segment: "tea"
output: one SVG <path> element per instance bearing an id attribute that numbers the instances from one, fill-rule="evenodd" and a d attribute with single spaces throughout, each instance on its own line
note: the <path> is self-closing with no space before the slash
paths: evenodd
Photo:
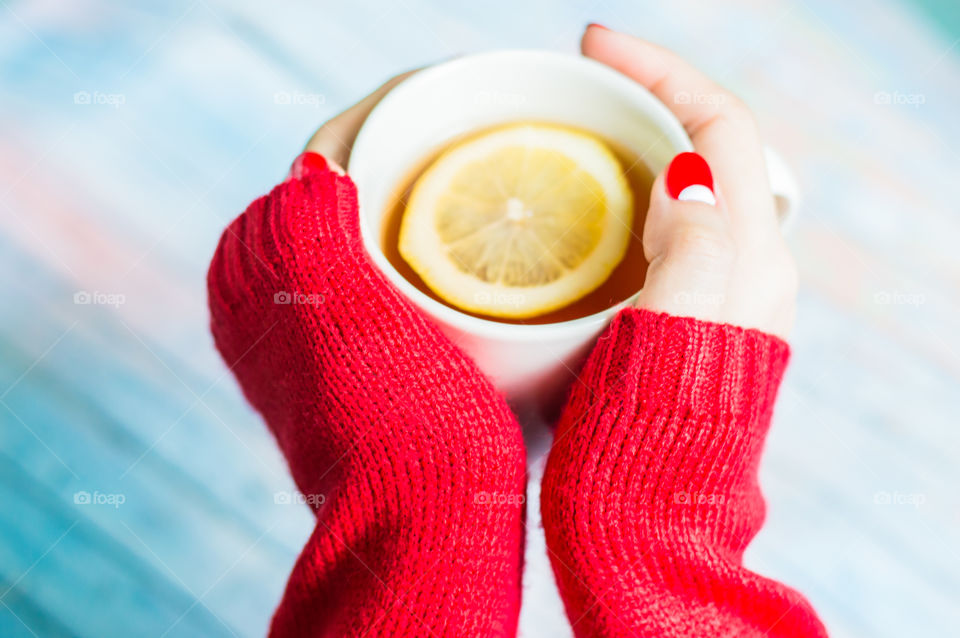
<path id="1" fill-rule="evenodd" d="M 384 255 L 401 275 L 422 292 L 438 302 L 470 315 L 506 323 L 543 324 L 567 321 L 583 317 L 602 311 L 627 299 L 642 287 L 648 265 L 643 253 L 642 236 L 644 221 L 649 203 L 650 190 L 654 177 L 648 166 L 638 157 L 614 141 L 603 139 L 619 162 L 632 192 L 634 209 L 631 237 L 624 257 L 602 284 L 593 291 L 563 307 L 534 317 L 519 319 L 492 317 L 467 311 L 449 303 L 432 291 L 402 256 L 399 249 L 400 228 L 409 198 L 417 181 L 440 154 L 463 138 L 450 141 L 419 161 L 400 182 L 389 200 L 383 219 L 381 238 Z"/>

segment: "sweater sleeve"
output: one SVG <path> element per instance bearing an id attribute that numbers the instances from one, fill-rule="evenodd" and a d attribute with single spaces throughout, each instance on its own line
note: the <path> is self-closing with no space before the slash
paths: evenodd
<path id="1" fill-rule="evenodd" d="M 216 345 L 249 401 L 260 412 L 286 458 L 302 500 L 315 514 L 315 527 L 295 563 L 270 627 L 271 638 L 424 636 L 443 638 L 515 636 L 520 603 L 525 481 L 524 449 L 520 428 L 507 405 L 473 363 L 373 267 L 360 238 L 356 190 L 349 178 L 330 171 L 321 156 L 308 153 L 297 159 L 286 182 L 249 206 L 224 232 L 208 272 L 211 326 Z M 295 502 L 291 494 L 277 504 Z"/>
<path id="2" fill-rule="evenodd" d="M 746 569 L 742 563 L 744 549 L 760 528 L 765 511 L 757 480 L 757 468 L 777 391 L 790 353 L 785 342 L 760 332 L 628 308 L 620 313 L 597 343 L 572 390 L 562 416 L 545 473 L 541 497 L 544 525 L 555 574 L 576 636 L 645 636 L 667 638 L 703 636 L 826 637 L 824 628 L 806 599 L 791 588 Z"/>

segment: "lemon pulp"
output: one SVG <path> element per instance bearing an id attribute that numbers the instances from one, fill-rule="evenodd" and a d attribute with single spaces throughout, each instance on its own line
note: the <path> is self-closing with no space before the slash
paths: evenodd
<path id="1" fill-rule="evenodd" d="M 608 147 L 596 137 L 571 128 L 547 124 L 514 124 L 493 129 L 456 144 L 438 157 L 415 183 L 401 223 L 399 238 L 399 253 L 437 295 L 454 306 L 495 317 L 522 318 L 536 316 L 570 304 L 602 284 L 625 255 L 632 227 L 632 197 L 622 166 Z"/>

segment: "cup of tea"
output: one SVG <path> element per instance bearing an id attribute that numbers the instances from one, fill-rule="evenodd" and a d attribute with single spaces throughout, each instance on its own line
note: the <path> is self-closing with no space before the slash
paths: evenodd
<path id="1" fill-rule="evenodd" d="M 630 304 L 643 284 L 647 264 L 643 257 L 642 230 L 653 180 L 677 153 L 693 150 L 690 139 L 673 114 L 646 89 L 612 69 L 583 57 L 551 51 L 495 51 L 463 57 L 418 72 L 397 86 L 373 109 L 357 136 L 347 168 L 358 188 L 363 243 L 374 263 L 396 287 L 438 324 L 451 340 L 465 350 L 517 409 L 547 412 L 557 405 L 594 341 L 618 310 Z M 497 288 L 471 287 L 470 276 L 483 276 L 466 268 L 452 274 L 442 286 L 430 278 L 436 273 L 424 269 L 415 252 L 424 244 L 406 240 L 403 228 L 413 198 L 426 199 L 417 186 L 448 169 L 430 170 L 441 161 L 454 165 L 457 151 L 478 138 L 510 137 L 526 130 L 556 132 L 555 146 L 590 155 L 595 147 L 587 140 L 583 151 L 576 150 L 576 140 L 592 138 L 606 150 L 603 155 L 619 165 L 626 196 L 617 205 L 630 209 L 615 249 L 601 241 L 592 250 L 617 252 L 597 269 L 601 278 L 576 298 L 559 304 L 538 297 L 543 312 L 487 312 L 483 303 Z M 797 204 L 797 187 L 782 161 L 768 156 L 768 169 L 783 224 L 791 219 Z M 504 202 L 503 217 L 521 219 L 525 208 L 511 199 Z M 465 302 L 456 296 L 457 288 L 480 291 Z M 437 190 L 433 184 L 419 187 L 421 191 Z"/>

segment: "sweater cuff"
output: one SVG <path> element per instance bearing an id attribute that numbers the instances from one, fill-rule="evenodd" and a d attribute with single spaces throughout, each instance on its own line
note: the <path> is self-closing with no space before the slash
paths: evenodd
<path id="1" fill-rule="evenodd" d="M 789 346 L 781 339 L 759 331 L 627 307 L 619 313 L 599 340 L 581 375 L 581 380 L 599 397 L 624 399 L 635 417 L 649 422 L 651 418 L 679 419 L 700 424 L 737 424 L 765 429 L 789 356 Z"/>

